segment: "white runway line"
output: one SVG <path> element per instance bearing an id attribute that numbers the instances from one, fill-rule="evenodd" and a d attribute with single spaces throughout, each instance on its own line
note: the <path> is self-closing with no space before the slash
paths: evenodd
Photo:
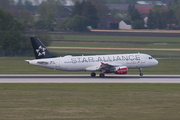
<path id="1" fill-rule="evenodd" d="M 101 78 L 98 76 L 94 78 L 90 77 L 90 75 L 72 74 L 71 75 L 67 74 L 64 74 L 60 75 L 0 75 L 0 83 L 180 83 L 180 75 L 145 75 L 142 77 L 141 77 L 138 75 L 106 75 L 106 77 L 105 78 Z"/>

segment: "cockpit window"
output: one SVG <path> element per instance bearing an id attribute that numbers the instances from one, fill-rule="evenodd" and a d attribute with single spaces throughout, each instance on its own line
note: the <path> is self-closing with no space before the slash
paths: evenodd
<path id="1" fill-rule="evenodd" d="M 149 59 L 154 59 L 151 57 L 149 57 Z"/>

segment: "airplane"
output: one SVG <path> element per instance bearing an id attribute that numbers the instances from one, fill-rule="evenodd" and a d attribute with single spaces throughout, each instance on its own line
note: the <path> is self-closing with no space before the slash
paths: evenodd
<path id="1" fill-rule="evenodd" d="M 34 53 L 36 59 L 34 60 L 26 60 L 29 64 L 46 68 L 55 69 L 53 70 L 73 71 L 91 71 L 91 77 L 95 77 L 96 75 L 95 71 L 100 71 L 99 77 L 105 77 L 105 73 L 109 73 L 122 74 L 127 74 L 129 68 L 130 69 L 139 69 L 140 73 L 140 76 L 143 76 L 142 69 L 143 68 L 151 67 L 157 65 L 158 61 L 151 56 L 147 54 L 136 53 L 130 54 L 121 54 L 101 55 L 95 55 L 87 56 L 81 55 L 83 56 L 77 56 L 67 55 L 63 57 L 55 57 L 37 37 L 30 37 Z"/>

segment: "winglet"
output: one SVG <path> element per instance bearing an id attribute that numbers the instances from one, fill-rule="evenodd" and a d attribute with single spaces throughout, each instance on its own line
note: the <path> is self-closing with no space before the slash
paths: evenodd
<path id="1" fill-rule="evenodd" d="M 101 66 L 105 65 L 103 64 L 105 63 L 101 62 Z"/>

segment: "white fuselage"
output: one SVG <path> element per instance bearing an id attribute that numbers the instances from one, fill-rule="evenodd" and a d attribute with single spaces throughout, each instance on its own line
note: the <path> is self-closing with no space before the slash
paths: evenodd
<path id="1" fill-rule="evenodd" d="M 30 64 L 39 66 L 52 69 L 68 71 L 94 71 L 98 70 L 98 66 L 100 67 L 102 63 L 108 64 L 116 66 L 118 65 L 121 66 L 125 66 L 129 69 L 142 68 L 150 67 L 154 66 L 158 64 L 158 61 L 150 56 L 151 55 L 136 53 L 138 54 L 123 54 L 105 55 L 87 56 L 70 56 L 51 58 L 42 59 L 30 60 L 28 61 L 29 63 Z"/>

